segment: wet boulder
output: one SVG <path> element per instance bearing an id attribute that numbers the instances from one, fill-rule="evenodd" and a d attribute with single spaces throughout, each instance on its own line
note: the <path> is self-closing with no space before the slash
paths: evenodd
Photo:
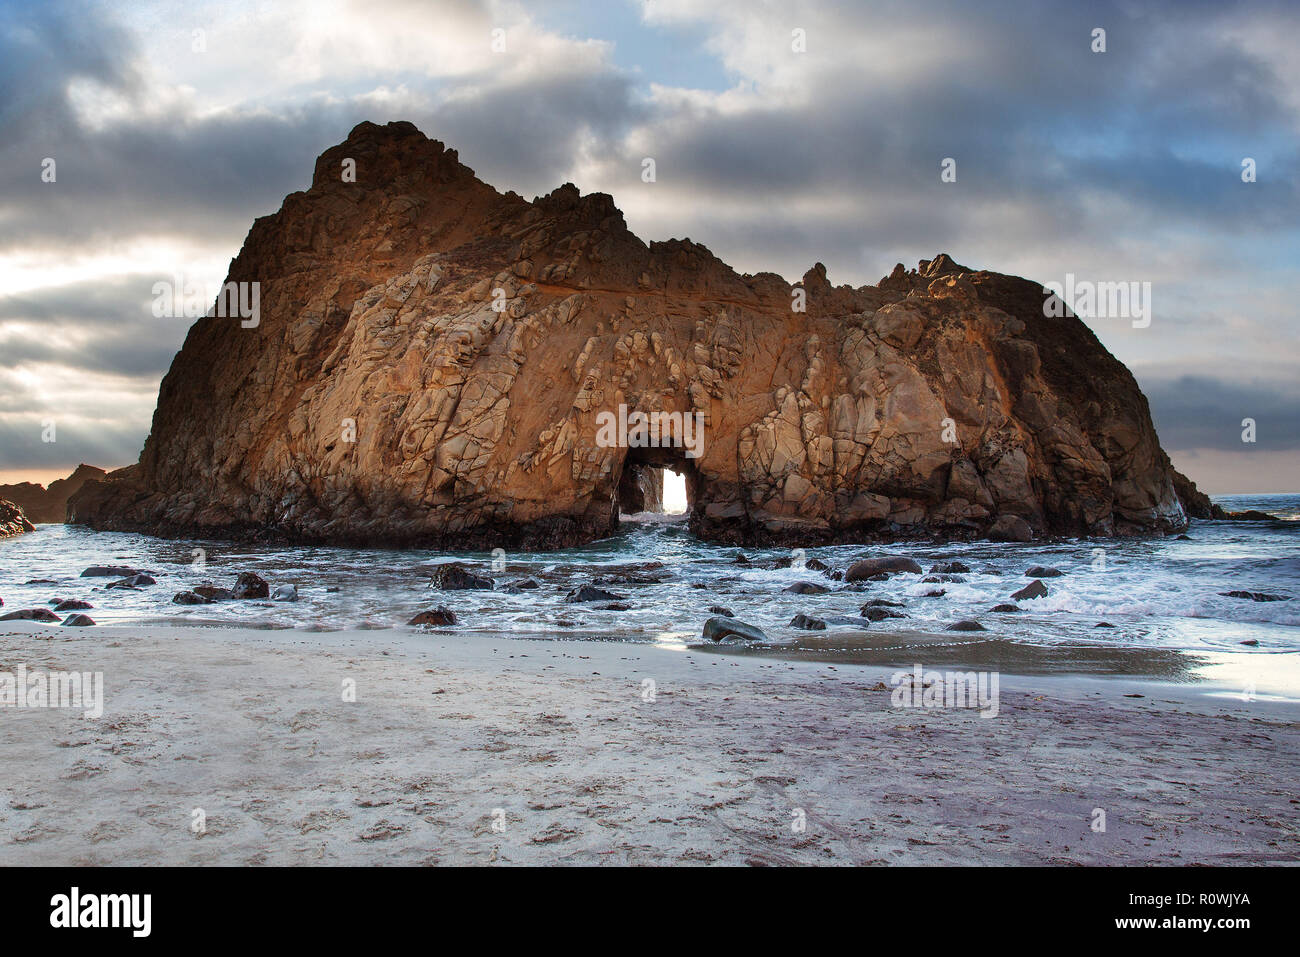
<path id="1" fill-rule="evenodd" d="M 909 558 L 898 556 L 889 556 L 877 558 L 860 560 L 852 564 L 845 573 L 845 581 L 852 582 L 867 580 L 880 580 L 876 576 L 886 576 L 897 573 L 922 573 L 923 569 L 917 562 Z"/>
<path id="2" fill-rule="evenodd" d="M 62 619 L 48 608 L 29 608 L 14 611 L 0 616 L 0 621 L 23 620 L 51 623 L 58 623 Z"/>
<path id="3" fill-rule="evenodd" d="M 209 599 L 207 599 L 193 591 L 183 591 L 175 594 L 172 600 L 174 604 L 185 605 L 200 605 L 209 603 Z"/>
<path id="4" fill-rule="evenodd" d="M 702 637 L 717 642 L 726 639 L 736 639 L 756 641 L 769 641 L 768 637 L 762 630 L 755 626 L 737 619 L 718 616 L 707 619 L 703 627 Z"/>
<path id="5" fill-rule="evenodd" d="M 581 603 L 586 602 L 619 600 L 625 598 L 626 596 L 613 593 L 592 585 L 583 585 L 572 590 L 566 595 L 565 602 L 570 603 Z"/>
<path id="6" fill-rule="evenodd" d="M 783 589 L 783 592 L 797 594 L 822 594 L 831 591 L 828 587 L 819 584 L 806 582 L 796 582 Z"/>
<path id="7" fill-rule="evenodd" d="M 452 610 L 440 605 L 433 609 L 421 612 L 413 617 L 407 624 L 414 626 L 431 626 L 442 627 L 456 625 L 459 621 L 458 617 Z"/>
<path id="8" fill-rule="evenodd" d="M 1039 579 L 1035 579 L 1028 585 L 1012 594 L 1011 598 L 1018 600 L 1036 599 L 1048 595 L 1048 590 Z"/>
<path id="9" fill-rule="evenodd" d="M 54 607 L 54 611 L 59 612 L 64 612 L 88 610 L 94 607 L 91 603 L 82 600 L 74 599 L 68 599 L 57 602 Z"/>
<path id="10" fill-rule="evenodd" d="M 947 631 L 960 632 L 982 632 L 988 630 L 976 620 L 962 620 L 949 625 L 946 629 Z"/>
<path id="11" fill-rule="evenodd" d="M 1065 574 L 1060 570 L 1053 567 L 1035 565 L 1031 567 L 1024 573 L 1025 577 L 1040 579 L 1044 578 L 1059 577 Z"/>
<path id="12" fill-rule="evenodd" d="M 77 613 L 70 615 L 60 623 L 64 626 L 79 627 L 95 626 L 96 622 L 93 619 L 86 615 Z"/>
<path id="13" fill-rule="evenodd" d="M 268 583 L 255 573 L 249 572 L 239 574 L 232 592 L 233 599 L 263 599 L 269 597 L 270 592 Z"/>
<path id="14" fill-rule="evenodd" d="M 270 596 L 271 600 L 277 602 L 296 602 L 299 598 L 296 585 L 290 584 L 283 584 L 276 587 Z"/>
<path id="15" fill-rule="evenodd" d="M 800 613 L 795 615 L 790 622 L 788 626 L 803 630 L 825 630 L 827 626 L 826 621 Z"/>
<path id="16" fill-rule="evenodd" d="M 81 573 L 80 577 L 111 577 L 115 578 L 132 577 L 143 573 L 138 570 L 125 566 L 91 566 Z"/>
<path id="17" fill-rule="evenodd" d="M 451 562 L 437 565 L 431 577 L 431 587 L 441 590 L 492 590 L 494 586 L 494 579 L 476 574 L 461 562 Z"/>

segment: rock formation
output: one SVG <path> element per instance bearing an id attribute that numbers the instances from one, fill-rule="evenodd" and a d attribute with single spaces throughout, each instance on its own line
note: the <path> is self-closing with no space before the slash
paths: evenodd
<path id="1" fill-rule="evenodd" d="M 68 478 L 54 481 L 47 488 L 37 484 L 27 482 L 0 486 L 0 499 L 6 499 L 22 507 L 30 521 L 37 523 L 64 523 L 66 516 L 68 499 L 88 481 L 103 479 L 106 474 L 104 470 L 87 465 L 83 463 L 76 468 Z"/>
<path id="2" fill-rule="evenodd" d="M 0 539 L 29 532 L 34 530 L 34 525 L 28 520 L 21 507 L 10 501 L 0 500 Z"/>
<path id="3" fill-rule="evenodd" d="M 645 244 L 628 230 L 611 197 L 564 186 L 531 202 L 481 183 L 452 151 L 407 123 L 363 124 L 317 160 L 312 186 L 254 223 L 227 281 L 260 283 L 258 323 L 214 316 L 196 321 L 162 385 L 152 430 L 138 464 L 86 485 L 71 503 L 71 520 L 103 529 L 360 544 L 528 548 L 572 545 L 610 534 L 640 469 L 671 467 L 686 474 L 692 530 L 709 539 L 745 543 L 850 541 L 935 534 L 949 537 L 1157 533 L 1183 528 L 1195 489 L 1170 467 L 1135 379 L 1079 319 L 1045 317 L 1043 288 L 1023 279 L 964 268 L 945 255 L 894 271 L 874 287 L 833 286 L 819 263 L 793 287 L 776 274 L 740 275 L 690 239 Z M 601 421 L 620 410 L 700 416 L 702 449 L 602 440 Z M 340 176 L 346 160 L 355 161 L 355 183 Z"/>

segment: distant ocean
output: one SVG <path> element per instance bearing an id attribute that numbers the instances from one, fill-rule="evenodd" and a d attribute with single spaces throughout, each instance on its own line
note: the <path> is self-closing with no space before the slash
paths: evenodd
<path id="1" fill-rule="evenodd" d="M 52 524 L 0 543 L 0 593 L 6 610 L 46 605 L 54 598 L 81 598 L 96 606 L 87 613 L 100 623 L 230 624 L 310 630 L 402 627 L 417 611 L 445 603 L 462 618 L 457 632 L 474 641 L 503 633 L 526 637 L 688 644 L 697 642 L 712 607 L 723 607 L 767 632 L 774 646 L 793 645 L 820 656 L 906 660 L 911 649 L 893 637 L 898 631 L 928 633 L 927 649 L 983 647 L 985 659 L 1046 667 L 1064 655 L 1073 667 L 1113 674 L 1136 667 L 1121 652 L 1300 651 L 1300 495 L 1236 495 L 1214 499 L 1229 510 L 1259 509 L 1278 517 L 1272 522 L 1194 522 L 1186 539 L 1074 540 L 1019 545 L 991 543 L 909 544 L 754 550 L 698 542 L 677 518 L 625 523 L 617 536 L 583 547 L 548 553 L 474 554 L 311 547 L 268 547 L 204 541 L 173 541 Z M 840 571 L 857 558 L 883 554 L 909 555 L 927 570 L 936 562 L 956 559 L 972 568 L 957 581 L 923 582 L 925 575 L 901 574 L 888 581 L 847 586 L 801 565 L 815 558 Z M 296 583 L 301 600 L 294 603 L 239 602 L 186 607 L 172 603 L 172 595 L 206 580 L 229 587 L 242 571 L 255 571 L 272 584 Z M 540 587 L 516 592 L 428 590 L 428 566 L 447 560 L 465 561 L 501 584 L 531 577 Z M 1063 575 L 1043 580 L 1050 592 L 1011 615 L 990 610 L 1028 582 L 1023 573 L 1034 564 L 1059 568 Z M 137 590 L 104 590 L 109 579 L 78 577 L 93 564 L 129 565 L 152 574 L 158 584 Z M 565 602 L 569 590 L 603 576 L 625 610 Z M 903 603 L 897 617 L 862 627 L 853 623 L 865 601 L 877 598 Z M 825 632 L 801 632 L 788 624 L 799 612 L 829 621 Z M 943 635 L 946 626 L 963 619 L 977 619 L 989 633 Z M 782 590 L 800 580 L 829 586 L 826 594 L 794 594 Z M 1224 595 L 1231 590 L 1281 596 L 1288 600 L 1256 601 Z M 1162 668 L 1158 654 L 1142 657 L 1143 667 Z M 733 563 L 742 551 L 752 565 Z M 54 584 L 26 584 L 32 579 L 53 579 Z M 194 565 L 197 549 L 206 564 Z"/>

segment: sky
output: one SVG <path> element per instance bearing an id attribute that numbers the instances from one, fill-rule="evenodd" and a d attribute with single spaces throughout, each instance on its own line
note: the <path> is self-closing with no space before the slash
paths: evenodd
<path id="1" fill-rule="evenodd" d="M 1050 282 L 1150 282 L 1151 323 L 1088 317 L 1100 340 L 1133 371 L 1150 402 L 1159 437 L 1176 464 L 1210 493 L 1300 491 L 1300 314 L 1300 4 L 1281 2 L 763 2 L 759 0 L 560 0 L 523 4 L 493 0 L 77 3 L 0 0 L 0 482 L 60 478 L 81 461 L 112 469 L 137 460 L 162 380 L 190 320 L 153 318 L 153 283 L 180 277 L 215 291 L 255 217 L 276 211 L 286 194 L 309 186 L 315 158 L 361 121 L 408 120 L 454 149 L 484 182 L 531 197 L 572 181 L 584 192 L 608 192 L 644 241 L 690 237 L 742 272 L 774 271 L 793 281 L 820 260 L 834 283 L 861 285 L 944 251 L 960 263 Z M 644 158 L 655 159 L 655 182 L 641 181 Z M 941 177 L 944 160 L 955 160 L 955 181 Z M 1244 160 L 1253 160 L 1254 182 L 1243 181 Z"/>

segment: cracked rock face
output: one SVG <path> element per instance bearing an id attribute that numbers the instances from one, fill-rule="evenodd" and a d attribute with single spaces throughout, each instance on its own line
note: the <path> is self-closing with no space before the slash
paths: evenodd
<path id="1" fill-rule="evenodd" d="M 227 280 L 260 283 L 260 321 L 248 329 L 236 317 L 199 319 L 162 383 L 153 429 L 138 464 L 86 485 L 69 503 L 73 522 L 163 534 L 458 548 L 567 546 L 607 535 L 618 522 L 619 497 L 665 466 L 686 474 L 692 530 L 709 539 L 744 543 L 846 541 L 934 534 L 972 538 L 1006 526 L 1043 533 L 1110 535 L 1179 530 L 1195 487 L 1174 472 L 1157 439 L 1145 400 L 1130 374 L 1076 317 L 1045 318 L 1042 287 L 1019 278 L 968 270 L 943 255 L 863 288 L 833 287 L 818 264 L 793 287 L 775 274 L 741 275 L 687 239 L 647 245 L 629 231 L 610 197 L 564 186 L 531 202 L 483 184 L 447 149 L 406 123 L 362 124 L 318 160 L 312 187 L 254 224 Z M 701 427 L 693 449 L 602 441 L 601 422 L 620 410 L 688 416 Z M 339 176 L 345 158 L 356 161 L 355 183 Z"/>

